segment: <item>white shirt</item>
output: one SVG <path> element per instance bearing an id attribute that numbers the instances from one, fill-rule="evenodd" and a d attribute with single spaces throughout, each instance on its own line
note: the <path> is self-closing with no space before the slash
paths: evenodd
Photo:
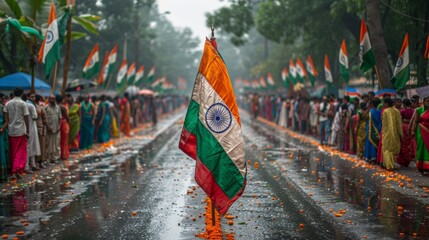
<path id="1" fill-rule="evenodd" d="M 24 119 L 24 116 L 28 116 L 29 114 L 28 108 L 26 103 L 19 97 L 14 97 L 13 99 L 6 103 L 6 107 L 9 119 L 8 129 L 9 131 L 9 136 L 16 137 L 22 136 L 26 135 L 26 131 L 27 131 Z"/>
<path id="2" fill-rule="evenodd" d="M 319 112 L 322 112 L 323 109 L 325 104 L 327 104 L 326 109 L 323 113 L 327 114 L 330 108 L 330 106 L 329 102 L 325 103 L 326 102 L 322 102 L 319 106 Z M 321 115 L 319 115 L 319 122 L 322 122 L 328 120 L 327 116 Z"/>

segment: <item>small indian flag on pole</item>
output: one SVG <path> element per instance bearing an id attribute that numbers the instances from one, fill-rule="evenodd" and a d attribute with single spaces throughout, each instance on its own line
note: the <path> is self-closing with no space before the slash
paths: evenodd
<path id="1" fill-rule="evenodd" d="M 265 87 L 266 89 L 268 85 L 267 84 L 264 78 L 265 77 L 260 77 L 260 81 L 259 79 L 261 87 L 265 89 Z"/>
<path id="2" fill-rule="evenodd" d="M 311 56 L 309 55 L 308 55 L 306 63 L 306 67 L 308 74 L 308 76 L 312 86 L 314 86 L 315 80 L 318 75 L 318 73 L 315 67 Z"/>
<path id="3" fill-rule="evenodd" d="M 107 79 L 109 72 L 109 54 L 110 53 L 106 52 L 104 60 L 101 71 L 100 72 L 98 81 L 98 85 L 101 85 L 107 81 Z"/>
<path id="4" fill-rule="evenodd" d="M 366 26 L 365 22 L 362 18 L 360 32 L 360 50 L 359 55 L 361 63 L 360 68 L 362 73 L 364 73 L 374 67 L 376 63 L 375 58 Z"/>
<path id="5" fill-rule="evenodd" d="M 109 74 L 113 72 L 114 68 L 117 58 L 117 52 L 118 46 L 116 43 L 115 45 L 111 51 L 110 50 L 109 57 L 109 69 L 108 67 Z"/>
<path id="6" fill-rule="evenodd" d="M 327 83 L 329 87 L 331 87 L 333 83 L 333 78 L 331 72 L 328 56 L 329 55 L 325 55 L 324 65 L 325 77 Z"/>
<path id="7" fill-rule="evenodd" d="M 246 183 L 247 170 L 240 118 L 234 93 L 226 66 L 218 52 L 212 44 L 210 40 L 206 39 L 203 53 L 184 123 L 178 147 L 185 153 L 196 161 L 195 180 L 208 196 L 221 214 L 225 214 L 233 203 L 239 198 L 245 189 Z"/>
<path id="8" fill-rule="evenodd" d="M 146 81 L 147 83 L 151 83 L 153 80 L 155 73 L 155 66 L 153 66 L 150 70 L 147 77 L 146 76 Z"/>
<path id="9" fill-rule="evenodd" d="M 291 61 L 290 59 L 289 66 L 290 79 L 291 78 L 293 84 L 296 84 L 297 82 L 297 73 L 295 65 L 292 59 Z"/>
<path id="10" fill-rule="evenodd" d="M 408 37 L 408 33 L 406 33 L 400 53 L 399 57 L 397 61 L 395 69 L 391 81 L 396 90 L 398 91 L 404 88 L 407 82 L 409 81 L 410 77 L 409 55 Z"/>
<path id="11" fill-rule="evenodd" d="M 275 82 L 271 73 L 268 73 L 267 76 L 267 81 L 270 88 L 274 88 L 275 86 Z"/>
<path id="12" fill-rule="evenodd" d="M 82 76 L 87 79 L 90 79 L 99 72 L 99 46 L 97 42 L 93 48 L 90 53 L 87 59 L 84 67 L 82 71 Z"/>
<path id="13" fill-rule="evenodd" d="M 342 79 L 347 83 L 349 82 L 349 71 L 348 56 L 346 44 L 346 41 L 343 39 L 339 54 L 340 71 Z"/>
<path id="14" fill-rule="evenodd" d="M 307 79 L 307 74 L 305 70 L 304 66 L 300 58 L 297 58 L 296 65 L 296 70 L 298 78 L 302 84 L 303 82 L 304 84 L 306 77 Z"/>
<path id="15" fill-rule="evenodd" d="M 124 59 L 119 69 L 119 71 L 117 77 L 117 88 L 120 92 L 121 91 L 126 88 L 127 82 L 127 61 L 128 60 Z"/>
<path id="16" fill-rule="evenodd" d="M 55 64 L 60 58 L 60 46 L 58 26 L 54 3 L 51 4 L 49 19 L 48 20 L 48 28 L 46 32 L 44 40 L 38 54 L 38 61 L 43 63 L 45 66 L 45 75 L 48 80 L 52 68 Z"/>
<path id="17" fill-rule="evenodd" d="M 286 89 L 290 88 L 289 87 L 289 73 L 287 67 L 284 67 L 282 71 L 281 77 L 282 75 L 282 81 Z"/>
<path id="18" fill-rule="evenodd" d="M 143 65 L 137 70 L 135 79 L 135 83 L 134 85 L 138 87 L 139 86 L 141 85 L 143 81 L 144 69 L 144 65 Z"/>
<path id="19" fill-rule="evenodd" d="M 128 86 L 131 86 L 134 82 L 136 73 L 135 64 L 134 62 L 133 65 L 132 63 L 128 69 L 127 74 L 127 78 Z"/>

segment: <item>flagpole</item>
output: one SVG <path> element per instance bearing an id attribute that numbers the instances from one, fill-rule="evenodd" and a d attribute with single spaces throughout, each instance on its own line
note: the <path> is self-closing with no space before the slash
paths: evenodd
<path id="1" fill-rule="evenodd" d="M 56 77 L 57 73 L 58 61 L 56 61 L 54 71 L 54 77 L 52 87 L 51 94 L 53 95 L 55 91 Z"/>
<path id="2" fill-rule="evenodd" d="M 66 48 L 66 53 L 64 63 L 64 70 L 62 87 L 61 94 L 63 96 L 65 96 L 65 92 L 67 84 L 68 78 L 69 66 L 70 60 L 71 40 L 72 19 L 73 13 L 73 7 L 75 3 L 75 1 L 68 1 L 68 6 L 67 6 L 70 10 L 70 14 L 69 18 L 67 22 L 67 34 L 66 41 L 67 39 Z"/>
<path id="3" fill-rule="evenodd" d="M 376 73 L 378 81 L 379 89 L 380 91 L 382 88 L 381 81 L 377 65 L 374 65 L 374 66 Z"/>
<path id="4" fill-rule="evenodd" d="M 214 205 L 215 205 L 212 201 L 211 203 L 212 219 L 212 225 L 213 227 L 216 226 L 216 220 L 215 216 L 216 210 Z M 214 20 L 212 16 L 211 33 L 211 39 L 210 39 L 212 43 L 216 43 L 216 39 L 214 33 Z M 217 51 L 217 44 L 214 45 Z"/>

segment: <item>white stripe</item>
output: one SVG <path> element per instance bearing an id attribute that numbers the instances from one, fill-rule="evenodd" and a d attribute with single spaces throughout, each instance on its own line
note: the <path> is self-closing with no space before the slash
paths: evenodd
<path id="1" fill-rule="evenodd" d="M 199 118 L 200 122 L 204 125 L 206 129 L 210 131 L 220 144 L 239 170 L 244 178 L 246 172 L 245 155 L 244 148 L 244 144 L 241 132 L 242 132 L 241 127 L 238 123 L 232 114 L 232 121 L 230 127 L 224 132 L 220 133 L 216 133 L 210 130 L 205 121 L 205 116 L 207 111 L 210 106 L 216 103 L 221 103 L 227 106 L 222 99 L 212 87 L 205 77 L 199 73 L 196 78 L 194 89 L 192 95 L 192 99 L 196 101 L 200 106 L 199 114 Z"/>
<path id="2" fill-rule="evenodd" d="M 59 39 L 58 28 L 57 21 L 55 18 L 48 27 L 48 31 L 52 32 L 52 39 L 48 44 L 47 40 L 45 43 L 44 50 L 43 54 L 42 63 L 46 63 L 46 57 L 47 55 L 54 45 Z"/>
<path id="3" fill-rule="evenodd" d="M 395 67 L 394 73 L 393 75 L 395 76 L 409 65 L 409 47 L 407 46 L 403 54 L 398 60 Z"/>

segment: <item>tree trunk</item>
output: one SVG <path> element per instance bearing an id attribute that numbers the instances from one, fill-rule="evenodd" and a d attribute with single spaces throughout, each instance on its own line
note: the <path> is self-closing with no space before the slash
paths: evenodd
<path id="1" fill-rule="evenodd" d="M 370 38 L 376 61 L 376 66 L 378 74 L 379 80 L 379 88 L 393 88 L 392 84 L 390 80 L 390 73 L 388 61 L 387 49 L 386 45 L 383 31 L 381 23 L 380 11 L 379 10 L 380 4 L 380 0 L 367 0 L 366 2 L 367 18 L 368 30 Z"/>
<path id="2" fill-rule="evenodd" d="M 424 57 L 424 52 L 425 54 L 427 36 L 424 36 L 421 40 L 421 49 L 416 51 L 418 56 L 417 73 L 417 86 L 420 87 L 425 86 L 428 84 L 427 77 L 427 67 L 428 61 Z M 429 31 L 429 24 L 427 20 L 429 20 L 429 3 L 426 3 L 426 12 L 425 16 L 426 22 L 424 22 L 424 33 L 428 33 Z"/>

